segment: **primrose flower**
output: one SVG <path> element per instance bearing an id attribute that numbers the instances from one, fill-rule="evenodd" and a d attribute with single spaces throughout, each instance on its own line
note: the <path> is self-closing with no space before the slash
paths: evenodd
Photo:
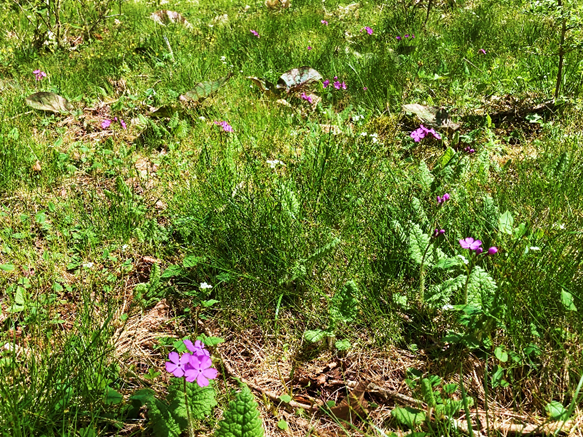
<path id="1" fill-rule="evenodd" d="M 184 376 L 185 372 L 185 366 L 189 363 L 191 355 L 185 352 L 181 357 L 177 352 L 170 352 L 169 357 L 170 362 L 166 362 L 166 370 L 171 373 L 176 377 L 180 377 Z"/>
<path id="2" fill-rule="evenodd" d="M 409 35 L 407 34 L 403 36 L 405 37 L 403 38 L 409 38 Z"/>
<path id="3" fill-rule="evenodd" d="M 323 86 L 323 88 L 327 88 L 330 83 L 330 80 L 326 79 L 327 80 L 324 80 L 322 84 Z"/>
<path id="4" fill-rule="evenodd" d="M 476 254 L 481 254 L 483 251 L 484 250 L 480 247 L 479 247 L 475 250 Z"/>
<path id="5" fill-rule="evenodd" d="M 258 38 L 260 38 L 260 36 L 257 31 L 253 30 L 250 30 L 251 33 Z"/>
<path id="6" fill-rule="evenodd" d="M 497 253 L 498 251 L 497 247 L 490 247 L 487 252 L 488 255 L 493 255 Z"/>
<path id="7" fill-rule="evenodd" d="M 33 74 L 35 74 L 35 79 L 38 81 L 42 80 L 43 78 L 47 76 L 47 74 L 39 69 L 33 71 Z"/>
<path id="8" fill-rule="evenodd" d="M 301 97 L 303 100 L 307 100 L 310 103 L 312 103 L 312 97 L 305 94 L 307 93 L 303 92 L 301 96 Z"/>
<path id="9" fill-rule="evenodd" d="M 475 250 L 479 249 L 482 244 L 483 243 L 479 240 L 475 240 L 471 237 L 468 237 L 462 240 L 459 240 L 460 246 L 465 249 L 474 250 Z"/>
<path id="10" fill-rule="evenodd" d="M 194 344 L 189 340 L 184 340 L 183 342 L 189 351 L 190 351 L 195 355 L 201 355 L 210 356 L 210 355 L 209 351 L 205 349 L 205 345 L 200 340 L 196 340 Z"/>
<path id="11" fill-rule="evenodd" d="M 328 25 L 328 21 L 324 20 L 321 20 L 321 23 L 327 26 Z"/>
<path id="12" fill-rule="evenodd" d="M 110 126 L 112 122 L 112 120 L 108 119 L 106 119 L 102 121 L 101 125 L 102 129 L 108 129 Z"/>
<path id="13" fill-rule="evenodd" d="M 215 121 L 214 124 L 221 126 L 225 132 L 233 132 L 233 129 L 231 125 L 230 125 L 225 121 Z"/>
<path id="14" fill-rule="evenodd" d="M 410 133 L 411 138 L 413 138 L 415 142 L 419 142 L 425 137 L 425 133 L 423 130 L 419 129 L 418 129 Z"/>
<path id="15" fill-rule="evenodd" d="M 196 381 L 200 387 L 205 387 L 209 385 L 209 380 L 217 378 L 218 371 L 212 367 L 212 362 L 210 357 L 205 355 L 191 355 L 189 362 L 185 365 L 186 369 L 184 373 L 186 377 L 186 382 L 191 382 Z"/>
<path id="16" fill-rule="evenodd" d="M 450 200 L 450 196 L 449 193 L 445 193 L 442 197 L 443 201 L 445 201 Z"/>

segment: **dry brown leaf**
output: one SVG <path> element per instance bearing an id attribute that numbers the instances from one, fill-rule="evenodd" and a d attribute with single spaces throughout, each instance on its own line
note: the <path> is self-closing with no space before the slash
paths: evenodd
<path id="1" fill-rule="evenodd" d="M 367 409 L 368 403 L 364 398 L 364 395 L 368 384 L 361 380 L 354 389 L 349 394 L 345 399 L 341 401 L 339 405 L 331 408 L 331 412 L 340 419 L 347 420 L 352 420 L 352 418 L 358 417 L 362 418 L 369 414 Z"/>
<path id="2" fill-rule="evenodd" d="M 41 164 L 39 160 L 38 160 L 33 164 L 32 169 L 33 171 L 38 172 L 42 171 L 42 169 Z"/>

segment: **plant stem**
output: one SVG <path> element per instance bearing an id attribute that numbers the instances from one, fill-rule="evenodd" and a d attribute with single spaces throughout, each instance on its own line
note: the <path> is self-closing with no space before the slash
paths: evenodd
<path id="1" fill-rule="evenodd" d="M 464 285 L 464 293 L 463 304 L 467 306 L 468 300 L 468 285 L 472 270 L 473 270 L 473 265 L 474 261 L 472 257 L 469 267 L 466 267 L 467 273 L 466 281 Z"/>
<path id="2" fill-rule="evenodd" d="M 189 407 L 188 400 L 187 385 L 186 378 L 183 378 L 184 390 L 185 402 L 187 414 L 188 428 L 188 432 L 190 437 L 195 437 L 194 431 L 192 425 L 191 413 Z"/>
<path id="3" fill-rule="evenodd" d="M 420 274 L 419 272 L 420 278 L 419 292 L 421 303 L 425 302 L 424 301 L 425 277 L 425 266 L 424 262 L 428 251 L 432 244 L 431 243 L 431 238 L 430 236 L 430 240 L 424 252 L 421 263 L 420 268 Z"/>
<path id="4" fill-rule="evenodd" d="M 561 15 L 561 31 L 558 56 L 559 54 L 559 62 L 554 96 L 554 100 L 557 100 L 559 93 L 562 81 L 562 75 L 564 59 L 564 49 L 566 30 L 566 22 L 565 15 L 563 9 L 563 0 L 557 0 L 557 4 Z"/>

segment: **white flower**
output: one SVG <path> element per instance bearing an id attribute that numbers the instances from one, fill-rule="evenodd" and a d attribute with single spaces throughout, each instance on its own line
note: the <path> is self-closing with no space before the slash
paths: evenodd
<path id="1" fill-rule="evenodd" d="M 123 245 L 121 249 L 123 250 L 121 251 L 125 251 L 128 247 L 128 245 L 126 244 L 124 245 Z"/>
<path id="2" fill-rule="evenodd" d="M 205 282 L 204 282 L 200 284 L 200 289 L 209 289 L 213 288 L 212 285 L 208 284 Z"/>
<path id="3" fill-rule="evenodd" d="M 270 168 L 274 168 L 278 165 L 282 165 L 285 166 L 285 165 L 282 161 L 278 160 L 269 160 L 265 161 L 270 165 Z"/>
<path id="4" fill-rule="evenodd" d="M 466 265 L 469 264 L 469 260 L 462 255 L 457 255 Z"/>
<path id="5" fill-rule="evenodd" d="M 83 263 L 83 267 L 91 269 L 89 268 L 91 268 L 95 265 L 94 264 L 93 262 L 89 262 L 84 264 Z"/>
<path id="6" fill-rule="evenodd" d="M 530 250 L 535 251 L 539 251 L 541 250 L 540 247 L 532 246 L 531 245 Z"/>
<path id="7" fill-rule="evenodd" d="M 368 135 L 367 132 L 361 132 L 360 136 L 364 137 Z"/>
<path id="8" fill-rule="evenodd" d="M 378 143 L 378 141 L 377 137 L 372 136 L 371 135 L 373 144 L 376 143 Z"/>
<path id="9" fill-rule="evenodd" d="M 441 308 L 445 311 L 454 309 L 454 308 L 451 304 L 447 304 L 445 305 Z"/>

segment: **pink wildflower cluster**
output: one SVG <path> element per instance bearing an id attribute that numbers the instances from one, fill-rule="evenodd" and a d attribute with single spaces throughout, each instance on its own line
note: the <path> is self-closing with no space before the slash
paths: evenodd
<path id="1" fill-rule="evenodd" d="M 336 90 L 340 90 L 341 89 L 345 90 L 347 89 L 347 85 L 343 80 L 341 83 L 336 75 L 334 78 L 333 86 Z M 323 81 L 323 88 L 327 88 L 330 84 L 331 80 L 327 79 Z"/>
<path id="2" fill-rule="evenodd" d="M 419 125 L 421 126 L 410 134 L 411 138 L 413 138 L 415 142 L 419 142 L 424 138 L 430 134 L 435 138 L 441 141 L 441 137 L 433 128 L 429 129 L 427 128 L 422 125 Z"/>
<path id="3" fill-rule="evenodd" d="M 409 38 L 414 39 L 415 37 L 415 35 L 414 34 L 408 35 L 410 34 L 407 34 L 402 37 L 400 36 L 396 36 L 397 41 L 402 41 L 403 39 L 407 39 Z"/>
<path id="4" fill-rule="evenodd" d="M 210 353 L 205 349 L 205 345 L 198 339 L 194 344 L 189 340 L 184 340 L 184 344 L 190 352 L 184 352 L 181 357 L 176 351 L 169 354 L 169 362 L 166 362 L 166 370 L 178 378 L 185 377 L 187 382 L 191 382 L 196 381 L 200 387 L 205 387 L 209 385 L 209 380 L 217 378 L 218 371 L 212 367 L 212 361 L 210 357 Z"/>
<path id="5" fill-rule="evenodd" d="M 321 20 L 321 24 L 328 26 L 327 25 L 329 24 L 328 21 L 324 20 Z"/>
<path id="6" fill-rule="evenodd" d="M 446 193 L 442 196 L 437 196 L 437 203 L 440 204 L 445 202 L 451 199 L 449 193 Z"/>
<path id="7" fill-rule="evenodd" d="M 230 125 L 225 121 L 214 121 L 214 124 L 221 126 L 225 132 L 233 132 L 233 129 L 231 125 Z"/>
<path id="8" fill-rule="evenodd" d="M 360 30 L 362 31 L 360 32 L 365 31 L 370 35 L 374 34 L 373 33 L 373 29 L 367 26 Z"/>
<path id="9" fill-rule="evenodd" d="M 35 74 L 35 77 L 36 81 L 40 81 L 41 80 L 45 77 L 47 77 L 47 74 L 39 69 L 33 71 L 33 74 Z"/>
<path id="10" fill-rule="evenodd" d="M 260 38 L 260 36 L 258 32 L 254 30 L 250 30 L 251 33 L 258 38 Z"/>
<path id="11" fill-rule="evenodd" d="M 115 122 L 119 122 L 123 129 L 125 129 L 128 127 L 127 126 L 123 119 L 119 119 L 116 117 L 115 116 L 113 120 L 109 119 L 106 119 L 102 121 L 101 125 L 102 129 L 108 129 L 114 121 Z"/>
<path id="12" fill-rule="evenodd" d="M 312 97 L 308 95 L 307 96 L 305 92 L 303 92 L 301 96 L 301 99 L 308 101 L 309 103 L 313 103 Z"/>
<path id="13" fill-rule="evenodd" d="M 469 146 L 468 146 L 464 148 L 464 151 L 468 153 L 469 154 L 473 154 L 475 151 L 475 149 L 474 149 Z"/>
<path id="14" fill-rule="evenodd" d="M 476 252 L 476 254 L 480 254 L 483 252 L 482 244 L 481 240 L 476 240 L 471 237 L 467 237 L 467 238 L 458 240 L 462 248 L 471 250 Z M 486 254 L 491 255 L 495 255 L 498 251 L 498 247 L 490 247 L 486 253 Z"/>

